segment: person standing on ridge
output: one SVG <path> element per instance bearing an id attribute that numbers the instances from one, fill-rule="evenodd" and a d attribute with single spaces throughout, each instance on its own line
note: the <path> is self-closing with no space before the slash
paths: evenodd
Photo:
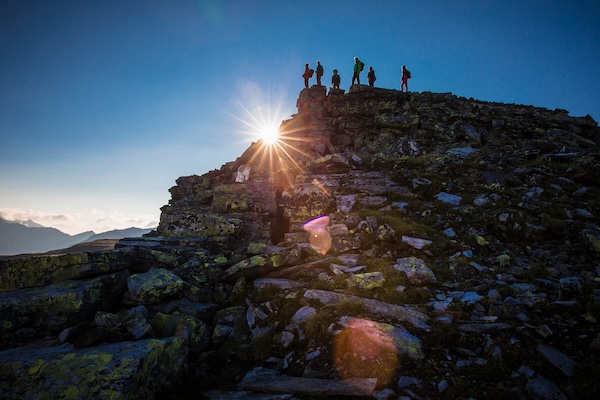
<path id="1" fill-rule="evenodd" d="M 335 89 L 340 89 L 340 83 L 341 79 L 339 75 L 338 76 L 338 71 L 339 70 L 335 69 L 333 71 L 332 81 L 331 79 L 332 87 Z"/>
<path id="2" fill-rule="evenodd" d="M 304 79 L 305 88 L 308 88 L 309 86 L 309 78 L 311 78 L 313 74 L 314 71 L 313 70 L 309 68 L 309 64 L 307 62 L 305 65 L 305 70 L 302 76 Z"/>
<path id="3" fill-rule="evenodd" d="M 404 87 L 406 92 L 408 92 L 408 81 L 411 77 L 411 75 L 410 71 L 407 70 L 405 65 L 402 65 L 401 71 L 402 69 L 401 88 L 400 86 L 401 91 L 405 91 L 403 89 Z"/>
<path id="4" fill-rule="evenodd" d="M 376 81 L 375 72 L 373 69 L 373 67 L 369 67 L 369 71 L 367 77 L 369 86 L 372 87 L 374 86 L 374 82 Z"/>
<path id="5" fill-rule="evenodd" d="M 354 57 L 355 64 L 354 65 L 352 81 L 353 86 L 356 79 L 357 84 L 360 85 L 360 73 L 363 69 L 365 64 L 361 62 L 358 57 Z"/>
<path id="6" fill-rule="evenodd" d="M 321 77 L 323 76 L 324 72 L 323 67 L 320 62 L 319 60 L 317 61 L 316 74 L 317 86 L 321 86 Z"/>

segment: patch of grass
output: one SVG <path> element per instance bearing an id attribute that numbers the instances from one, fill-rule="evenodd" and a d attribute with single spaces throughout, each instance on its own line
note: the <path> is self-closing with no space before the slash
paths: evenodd
<path id="1" fill-rule="evenodd" d="M 329 343 L 332 335 L 327 328 L 338 319 L 337 314 L 334 307 L 323 307 L 303 323 L 303 327 L 306 335 L 316 342 L 319 343 Z"/>
<path id="2" fill-rule="evenodd" d="M 438 231 L 430 225 L 420 222 L 416 222 L 406 218 L 407 217 L 397 212 L 386 212 L 375 210 L 364 210 L 358 214 L 364 219 L 369 216 L 373 216 L 377 218 L 378 224 L 386 223 L 388 225 L 395 231 L 397 236 L 406 235 L 418 235 L 426 237 L 430 237 Z"/>
<path id="3" fill-rule="evenodd" d="M 358 302 L 345 299 L 339 302 L 334 305 L 336 314 L 340 316 L 360 317 L 365 315 L 367 311 L 366 306 L 362 302 Z"/>
<path id="4" fill-rule="evenodd" d="M 420 304 L 425 303 L 430 300 L 433 296 L 431 292 L 428 288 L 424 287 L 417 287 L 415 288 L 409 288 L 403 292 L 400 293 L 401 303 L 406 304 Z"/>

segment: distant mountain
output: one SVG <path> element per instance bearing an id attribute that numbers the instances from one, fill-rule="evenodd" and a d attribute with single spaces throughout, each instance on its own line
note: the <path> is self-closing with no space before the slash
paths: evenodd
<path id="1" fill-rule="evenodd" d="M 26 221 L 21 220 L 9 221 L 6 222 L 19 224 L 25 226 L 29 228 L 44 228 L 44 226 L 35 222 L 30 219 Z"/>
<path id="2" fill-rule="evenodd" d="M 152 231 L 152 229 L 144 229 L 131 227 L 133 228 L 126 228 L 128 229 L 114 230 L 105 232 L 98 234 L 94 234 L 88 238 L 79 243 L 85 243 L 103 239 L 122 239 L 128 237 L 140 237 Z"/>
<path id="3" fill-rule="evenodd" d="M 127 237 L 138 237 L 151 231 L 151 229 L 146 229 L 132 228 L 120 230 L 116 230 L 98 234 L 92 231 L 88 231 L 75 235 L 69 235 L 57 229 L 53 228 L 44 227 L 32 221 L 10 221 L 0 218 L 0 255 L 13 255 L 33 253 L 43 253 L 54 250 L 68 248 L 77 244 L 102 239 L 121 239 Z"/>

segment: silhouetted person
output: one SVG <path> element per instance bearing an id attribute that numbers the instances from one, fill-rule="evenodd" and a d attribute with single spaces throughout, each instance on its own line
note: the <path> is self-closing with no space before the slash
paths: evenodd
<path id="1" fill-rule="evenodd" d="M 402 65 L 402 70 L 401 87 L 401 91 L 405 91 L 403 89 L 403 87 L 407 93 L 408 91 L 408 81 L 411 77 L 411 75 L 410 71 L 407 70 L 405 65 Z"/>
<path id="2" fill-rule="evenodd" d="M 308 63 L 306 63 L 305 66 L 305 70 L 302 76 L 304 79 L 305 88 L 308 88 L 309 86 L 309 78 L 313 77 L 312 76 L 312 73 Z"/>
<path id="3" fill-rule="evenodd" d="M 317 61 L 316 74 L 317 85 L 320 86 L 321 86 L 321 77 L 323 76 L 324 72 L 323 67 L 320 63 L 320 61 Z"/>
<path id="4" fill-rule="evenodd" d="M 365 64 L 361 62 L 358 57 L 354 57 L 355 64 L 354 65 L 352 81 L 353 86 L 356 79 L 357 84 L 360 85 L 360 73 L 363 69 Z"/>
<path id="5" fill-rule="evenodd" d="M 369 71 L 367 77 L 369 86 L 373 87 L 376 80 L 375 72 L 372 67 L 369 67 Z"/>
<path id="6" fill-rule="evenodd" d="M 339 75 L 338 76 L 338 71 L 339 70 L 335 69 L 333 71 L 332 81 L 331 79 L 332 87 L 335 89 L 340 89 L 340 83 L 341 79 Z"/>

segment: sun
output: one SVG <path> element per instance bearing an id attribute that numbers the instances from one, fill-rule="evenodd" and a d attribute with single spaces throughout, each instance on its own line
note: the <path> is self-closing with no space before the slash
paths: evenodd
<path id="1" fill-rule="evenodd" d="M 260 133 L 260 138 L 265 144 L 269 145 L 273 145 L 277 143 L 279 139 L 279 130 L 277 127 L 271 126 L 267 126 L 269 127 L 263 127 Z"/>

